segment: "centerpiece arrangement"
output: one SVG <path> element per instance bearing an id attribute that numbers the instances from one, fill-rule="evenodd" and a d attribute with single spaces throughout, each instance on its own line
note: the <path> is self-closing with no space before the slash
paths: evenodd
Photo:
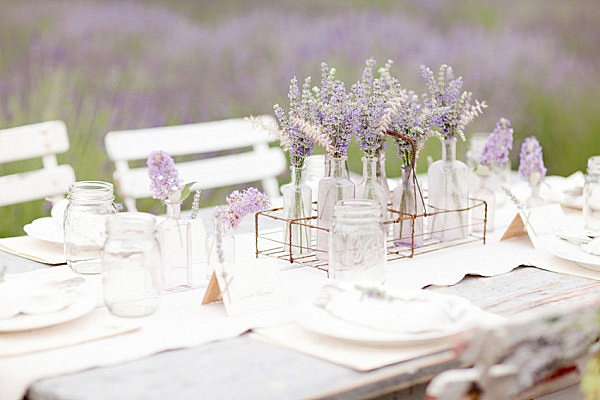
<path id="1" fill-rule="evenodd" d="M 422 246 L 426 237 L 442 242 L 464 239 L 469 233 L 469 206 L 467 167 L 456 159 L 456 143 L 458 138 L 464 140 L 466 127 L 486 109 L 486 104 L 474 99 L 472 93 L 463 89 L 463 78 L 455 78 L 451 67 L 443 64 L 436 75 L 429 67 L 421 66 L 421 73 L 429 91 L 421 95 L 403 87 L 398 78 L 391 74 L 392 60 L 377 69 L 375 59 L 367 59 L 360 80 L 348 86 L 337 78 L 335 68 L 322 63 L 320 85 L 313 85 L 309 76 L 299 88 L 296 77 L 291 80 L 288 96 L 290 105 L 286 109 L 277 104 L 273 107 L 280 128 L 261 126 L 276 134 L 290 158 L 291 182 L 282 187 L 283 201 L 282 215 L 287 224 L 284 234 L 283 249 L 295 257 L 316 254 L 317 260 L 328 261 L 330 233 L 334 217 L 334 206 L 341 201 L 355 198 L 374 201 L 381 206 L 383 217 L 387 225 L 393 225 L 393 230 L 386 230 L 391 246 L 414 249 Z M 427 205 L 416 178 L 416 163 L 426 141 L 435 135 L 442 141 L 443 159 L 432 164 L 429 170 L 429 193 Z M 324 178 L 319 181 L 316 211 L 316 216 L 312 214 L 310 189 L 302 180 L 305 159 L 314 152 L 315 146 L 321 146 L 325 154 Z M 402 180 L 391 195 L 385 176 L 384 151 L 388 137 L 394 137 L 398 158 L 392 161 L 401 163 Z M 357 141 L 362 151 L 363 176 L 356 185 L 351 181 L 347 165 L 347 148 L 353 137 Z M 427 228 L 425 219 L 428 215 L 430 220 Z M 316 219 L 316 225 L 311 225 L 310 219 Z M 316 241 L 310 233 L 316 231 Z"/>

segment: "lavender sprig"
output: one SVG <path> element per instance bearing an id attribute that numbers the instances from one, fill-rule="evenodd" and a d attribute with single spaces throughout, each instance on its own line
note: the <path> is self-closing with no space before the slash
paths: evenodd
<path id="1" fill-rule="evenodd" d="M 479 157 L 477 171 L 478 174 L 484 176 L 490 174 L 490 167 L 501 165 L 509 161 L 509 153 L 513 145 L 513 129 L 509 120 L 502 117 L 497 123 L 495 128 L 489 136 Z"/>
<path id="2" fill-rule="evenodd" d="M 153 197 L 164 201 L 170 199 L 174 194 L 178 193 L 183 189 L 183 185 L 182 181 L 179 177 L 173 158 L 168 154 L 163 151 L 153 151 L 147 159 L 148 173 L 151 183 L 151 189 Z"/>
<path id="3" fill-rule="evenodd" d="M 462 77 L 454 78 L 452 67 L 444 64 L 440 66 L 437 78 L 430 68 L 423 65 L 421 67 L 421 74 L 425 81 L 429 92 L 429 96 L 425 105 L 431 109 L 442 108 L 443 112 L 439 116 L 435 122 L 436 127 L 440 136 L 444 139 L 459 136 L 464 142 L 465 138 L 464 131 L 467 125 L 471 123 L 488 106 L 483 102 L 473 99 L 472 93 L 468 91 L 462 91 L 463 85 Z"/>
<path id="4" fill-rule="evenodd" d="M 527 137 L 521 146 L 520 161 L 518 172 L 521 177 L 533 185 L 535 185 L 543 180 L 546 175 L 547 170 L 544 164 L 543 159 L 542 148 L 539 142 L 535 136 Z"/>
<path id="5" fill-rule="evenodd" d="M 223 219 L 229 228 L 236 228 L 243 217 L 249 214 L 265 210 L 269 208 L 271 204 L 269 197 L 254 187 L 241 191 L 236 190 L 227 197 L 227 205 L 216 207 L 213 216 L 216 219 Z"/>

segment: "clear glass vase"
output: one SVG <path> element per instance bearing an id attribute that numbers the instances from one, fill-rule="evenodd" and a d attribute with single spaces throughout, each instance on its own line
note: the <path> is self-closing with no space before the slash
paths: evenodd
<path id="1" fill-rule="evenodd" d="M 442 139 L 442 159 L 435 162 L 428 168 L 428 185 L 429 191 L 428 204 L 430 208 L 429 212 L 433 213 L 430 222 L 430 230 L 432 238 L 443 242 L 463 239 L 468 236 L 468 180 L 468 170 L 466 165 L 460 161 L 456 160 L 456 138 Z"/>
<path id="2" fill-rule="evenodd" d="M 389 187 L 386 170 L 386 155 L 385 150 L 383 147 L 379 149 L 378 156 L 378 161 L 376 173 L 377 181 L 384 189 L 386 191 L 388 202 L 390 201 L 391 197 L 391 191 Z"/>
<path id="3" fill-rule="evenodd" d="M 540 177 L 532 176 L 529 183 L 531 192 L 525 204 L 527 208 L 533 208 L 542 206 L 545 204 L 540 194 L 541 184 L 542 183 Z M 536 176 L 537 174 L 531 174 Z"/>
<path id="4" fill-rule="evenodd" d="M 486 207 L 482 206 L 484 205 L 474 207 L 471 211 L 472 213 L 472 228 L 474 232 L 483 232 L 484 226 L 484 222 L 487 216 L 487 221 L 485 224 L 486 232 L 493 232 L 495 223 L 495 218 L 496 198 L 494 192 L 490 187 L 490 175 L 479 175 L 479 187 L 472 196 L 475 199 L 485 201 Z M 487 215 L 486 213 L 486 209 L 487 207 Z"/>
<path id="5" fill-rule="evenodd" d="M 103 258 L 103 289 L 105 302 L 110 311 L 115 315 L 123 317 L 138 317 L 150 315 L 158 309 L 160 301 L 160 257 L 155 235 L 155 220 L 154 216 L 144 213 L 131 212 L 112 215 L 107 219 L 107 230 L 108 236 L 104 245 Z"/>
<path id="6" fill-rule="evenodd" d="M 404 218 L 400 222 L 393 224 L 393 231 L 394 245 L 402 247 L 419 247 L 423 245 L 424 238 L 423 219 L 424 208 L 423 199 L 415 184 L 415 178 L 412 167 L 406 166 L 402 166 L 402 177 L 401 181 L 394 190 L 392 196 L 392 208 L 404 214 L 417 215 L 422 216 L 414 218 L 414 227 L 413 220 L 401 215 L 395 214 L 393 218 Z"/>
<path id="7" fill-rule="evenodd" d="M 175 291 L 187 289 L 192 287 L 191 242 L 191 236 L 190 225 L 188 220 L 181 219 L 181 201 L 165 201 L 167 213 L 167 217 L 159 224 L 157 228 L 161 253 L 162 267 L 163 289 L 166 291 Z"/>
<path id="8" fill-rule="evenodd" d="M 346 163 L 347 157 L 341 157 L 337 158 L 326 158 L 327 165 L 326 169 L 328 176 L 319 181 L 318 202 L 317 208 L 318 212 L 318 226 L 325 229 L 319 229 L 317 235 L 317 258 L 320 260 L 328 260 L 329 242 L 329 232 L 333 222 L 334 208 L 337 202 L 341 200 L 350 199 L 354 198 L 355 192 L 355 185 L 349 178 L 349 173 Z"/>
<path id="9" fill-rule="evenodd" d="M 378 180 L 376 174 L 379 165 L 379 161 L 378 157 L 362 157 L 363 169 L 363 178 L 356 188 L 356 198 L 361 199 L 374 200 L 382 206 L 382 215 L 385 215 L 385 211 L 387 211 L 388 193 Z"/>
<path id="10" fill-rule="evenodd" d="M 305 168 L 290 166 L 291 176 L 291 182 L 282 188 L 283 200 L 283 212 L 284 216 L 288 221 L 285 228 L 284 235 L 284 251 L 294 254 L 305 254 L 310 251 L 311 243 L 311 229 L 307 226 L 296 224 L 291 224 L 288 220 L 304 218 L 308 218 L 311 216 L 312 194 L 311 188 L 304 183 L 304 178 Z M 311 221 L 304 221 L 305 224 Z"/>
<path id="11" fill-rule="evenodd" d="M 491 189 L 495 192 L 496 202 L 496 206 L 500 207 L 504 205 L 508 201 L 508 197 L 502 188 L 510 186 L 511 171 L 511 167 L 510 160 L 506 162 L 492 167 L 493 178 L 493 182 L 489 185 Z"/>
<path id="12" fill-rule="evenodd" d="M 316 202 L 318 197 L 318 185 L 320 180 L 327 176 L 325 172 L 325 155 L 312 155 L 306 158 L 305 163 L 306 170 L 303 174 L 303 183 L 311 188 L 312 196 L 312 202 Z"/>
<path id="13" fill-rule="evenodd" d="M 206 279 L 209 281 L 213 273 L 218 267 L 222 267 L 226 268 L 235 264 L 235 237 L 232 235 L 227 233 L 225 221 L 221 218 L 214 218 L 214 233 L 208 237 L 206 246 L 207 250 L 207 262 Z"/>

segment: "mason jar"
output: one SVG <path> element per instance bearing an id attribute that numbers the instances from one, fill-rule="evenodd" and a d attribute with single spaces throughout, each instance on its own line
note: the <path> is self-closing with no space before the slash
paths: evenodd
<path id="1" fill-rule="evenodd" d="M 386 234 L 384 229 L 381 205 L 376 200 L 354 199 L 337 201 L 334 211 L 334 220 L 330 234 L 329 273 L 330 278 L 337 281 L 378 285 L 384 282 L 384 272 L 386 260 Z"/>
<path id="2" fill-rule="evenodd" d="M 587 173 L 583 192 L 584 196 L 583 214 L 584 218 L 585 230 L 593 234 L 600 234 L 600 156 L 593 156 L 588 159 L 587 168 Z"/>
<path id="3" fill-rule="evenodd" d="M 149 315 L 155 312 L 159 306 L 161 285 L 160 278 L 160 256 L 158 244 L 155 237 L 155 217 L 146 213 L 129 212 L 112 215 L 107 219 L 107 237 L 104 247 L 102 262 L 104 267 L 102 271 L 104 299 L 107 306 L 114 315 L 125 317 L 139 317 Z"/>
<path id="4" fill-rule="evenodd" d="M 107 182 L 95 181 L 81 181 L 70 185 L 68 196 L 69 203 L 66 208 L 64 219 L 64 250 L 67 263 L 75 272 L 85 274 L 97 274 L 101 272 L 101 264 L 102 250 L 106 237 L 106 217 L 117 212 L 114 202 L 113 185 Z"/>

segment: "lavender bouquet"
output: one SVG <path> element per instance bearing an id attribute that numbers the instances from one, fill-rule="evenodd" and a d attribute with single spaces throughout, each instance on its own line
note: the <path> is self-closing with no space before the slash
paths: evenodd
<path id="1" fill-rule="evenodd" d="M 253 213 L 266 210 L 270 207 L 271 202 L 268 196 L 254 187 L 249 188 L 241 191 L 233 191 L 226 199 L 227 205 L 216 207 L 213 216 L 214 219 L 224 221 L 226 228 L 234 229 L 238 226 L 242 218 L 247 215 Z"/>
<path id="2" fill-rule="evenodd" d="M 150 187 L 153 197 L 167 203 L 182 202 L 190 195 L 193 182 L 184 185 L 180 178 L 173 159 L 170 155 L 163 151 L 153 151 L 147 159 L 148 173 L 150 180 Z"/>
<path id="3" fill-rule="evenodd" d="M 480 102 L 473 98 L 472 92 L 466 91 L 462 91 L 463 85 L 463 77 L 455 78 L 453 72 L 452 67 L 444 64 L 440 66 L 437 78 L 430 68 L 423 65 L 421 67 L 421 73 L 427 86 L 429 93 L 426 105 L 429 109 L 440 108 L 444 110 L 436 121 L 436 127 L 442 139 L 447 139 L 459 136 L 464 142 L 465 138 L 464 131 L 467 125 L 480 115 L 487 106 L 484 102 Z"/>
<path id="4" fill-rule="evenodd" d="M 544 202 L 540 195 L 540 186 L 546 174 L 547 170 L 544 165 L 543 159 L 542 148 L 539 142 L 535 136 L 527 137 L 521 146 L 520 161 L 518 172 L 521 177 L 528 182 L 531 188 L 531 193 L 526 202 L 526 206 L 530 208 L 540 206 L 544 204 Z"/>

